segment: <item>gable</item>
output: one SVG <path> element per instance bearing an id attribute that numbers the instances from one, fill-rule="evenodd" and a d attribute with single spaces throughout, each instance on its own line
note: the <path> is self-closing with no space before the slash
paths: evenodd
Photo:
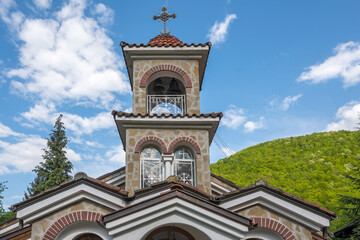
<path id="1" fill-rule="evenodd" d="M 79 179 L 70 182 L 66 185 L 55 189 L 20 203 L 12 206 L 16 212 L 16 217 L 22 219 L 25 224 L 31 223 L 48 215 L 81 201 L 87 200 L 112 210 L 117 210 L 125 206 L 124 198 L 124 194 L 113 189 L 112 188 L 103 186 L 87 179 Z"/>
<path id="2" fill-rule="evenodd" d="M 292 199 L 284 196 L 284 193 L 269 190 L 266 186 L 259 186 L 247 191 L 240 191 L 228 198 L 223 199 L 220 205 L 221 206 L 232 211 L 241 213 L 246 209 L 254 208 L 256 206 L 260 206 L 263 208 L 268 209 L 272 212 L 280 216 L 284 216 L 292 222 L 296 222 L 314 231 L 321 231 L 330 225 L 330 221 L 336 216 L 325 211 L 312 205 L 303 203 L 299 200 Z"/>
<path id="3" fill-rule="evenodd" d="M 194 196 L 185 191 L 179 190 L 172 190 L 156 197 L 131 206 L 110 214 L 104 216 L 103 221 L 110 234 L 116 239 L 131 239 L 141 239 L 149 232 L 154 229 L 167 223 L 174 223 L 193 227 L 201 232 L 206 233 L 210 239 L 236 239 L 243 238 L 248 231 L 250 224 L 250 220 L 237 214 L 222 208 L 203 199 Z"/>

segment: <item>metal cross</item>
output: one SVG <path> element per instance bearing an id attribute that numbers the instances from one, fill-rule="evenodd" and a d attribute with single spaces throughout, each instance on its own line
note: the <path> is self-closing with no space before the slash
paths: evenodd
<path id="1" fill-rule="evenodd" d="M 162 10 L 163 12 L 158 16 L 154 16 L 153 19 L 155 20 L 159 19 L 159 21 L 162 21 L 164 25 L 163 27 L 163 31 L 159 33 L 166 35 L 170 33 L 170 31 L 168 31 L 166 26 L 166 22 L 170 21 L 170 18 L 176 18 L 176 14 L 171 14 L 170 16 L 170 13 L 165 10 L 167 10 L 166 7 L 163 7 Z"/>

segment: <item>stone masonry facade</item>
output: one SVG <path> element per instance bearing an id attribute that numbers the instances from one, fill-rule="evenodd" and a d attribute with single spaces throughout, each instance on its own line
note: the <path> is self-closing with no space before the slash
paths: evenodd
<path id="1" fill-rule="evenodd" d="M 127 129 L 126 132 L 127 137 L 126 144 L 126 179 L 125 190 L 132 194 L 141 187 L 140 167 L 140 148 L 148 144 L 152 144 L 158 147 L 163 154 L 172 154 L 167 150 L 175 150 L 179 146 L 190 146 L 194 151 L 195 156 L 196 182 L 197 182 L 196 186 L 200 189 L 207 193 L 211 194 L 210 177 L 209 143 L 209 134 L 207 130 L 185 130 L 163 129 Z M 138 142 L 147 137 L 149 141 L 143 143 L 143 146 Z M 177 143 L 175 147 L 172 143 Z"/>
<path id="2" fill-rule="evenodd" d="M 312 235 L 310 231 L 306 228 L 292 221 L 292 222 L 287 219 L 272 212 L 267 209 L 260 206 L 255 206 L 250 208 L 238 211 L 237 213 L 248 218 L 253 219 L 253 222 L 257 224 L 258 227 L 262 227 L 271 229 L 279 234 L 286 240 L 313 240 Z"/>
<path id="3" fill-rule="evenodd" d="M 178 79 L 183 82 L 186 89 L 186 106 L 188 114 L 200 114 L 200 107 L 199 92 L 200 88 L 199 84 L 199 65 L 197 60 L 135 60 L 133 66 L 133 113 L 136 114 L 140 113 L 142 114 L 146 114 L 146 86 L 149 84 L 145 85 L 142 81 L 146 73 L 145 78 L 151 80 L 151 73 L 159 72 L 161 71 L 174 72 L 178 75 Z M 150 69 L 154 69 L 154 71 L 149 72 Z M 189 78 L 191 82 L 189 84 Z"/>
<path id="4" fill-rule="evenodd" d="M 84 200 L 50 215 L 32 224 L 32 229 L 31 240 L 47 240 L 54 239 L 59 232 L 64 229 L 69 225 L 74 222 L 87 221 L 96 221 L 101 216 L 105 214 L 109 213 L 113 211 L 95 203 L 88 201 Z"/>

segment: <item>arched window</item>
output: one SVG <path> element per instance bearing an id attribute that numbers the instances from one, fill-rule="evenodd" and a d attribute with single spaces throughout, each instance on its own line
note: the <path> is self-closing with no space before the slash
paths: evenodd
<path id="1" fill-rule="evenodd" d="M 195 160 L 192 153 L 188 150 L 185 148 L 180 148 L 175 152 L 174 157 L 174 165 L 173 163 L 174 171 L 174 175 L 178 176 L 180 181 L 192 185 L 196 184 L 195 183 L 194 175 L 195 176 L 194 172 L 195 166 Z"/>
<path id="2" fill-rule="evenodd" d="M 147 87 L 147 113 L 154 114 L 179 114 L 184 115 L 186 112 L 186 104 L 185 100 L 186 90 L 183 82 L 173 77 L 159 77 L 152 81 Z"/>
<path id="3" fill-rule="evenodd" d="M 190 234 L 186 231 L 180 228 L 176 227 L 172 227 L 168 226 L 170 227 L 162 227 L 155 230 L 146 237 L 145 240 L 195 240 L 195 238 Z"/>
<path id="4" fill-rule="evenodd" d="M 155 148 L 153 147 L 144 148 L 141 152 L 140 158 L 141 162 L 141 177 L 142 187 L 147 187 L 154 183 L 158 182 L 162 180 L 163 180 L 163 166 L 161 153 Z"/>
<path id="5" fill-rule="evenodd" d="M 75 238 L 74 240 L 103 240 L 102 238 L 95 234 L 87 233 L 85 234 L 83 234 Z"/>

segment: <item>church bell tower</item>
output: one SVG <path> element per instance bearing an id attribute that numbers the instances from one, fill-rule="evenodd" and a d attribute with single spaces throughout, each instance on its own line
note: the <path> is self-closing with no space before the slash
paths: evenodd
<path id="1" fill-rule="evenodd" d="M 164 28 L 161 34 L 152 39 L 146 44 L 129 44 L 124 42 L 120 43 L 126 64 L 133 95 L 132 113 L 112 111 L 126 154 L 125 190 L 132 194 L 137 190 L 165 180 L 171 176 L 177 176 L 180 181 L 194 186 L 209 194 L 211 193 L 209 148 L 223 113 L 214 113 L 206 114 L 200 113 L 200 92 L 204 76 L 207 60 L 211 46 L 210 42 L 204 44 L 184 43 L 170 33 L 166 27 L 166 22 L 171 18 L 175 18 L 176 14 L 169 14 L 164 6 L 159 16 L 154 16 L 154 20 L 161 20 L 164 24 Z"/>

